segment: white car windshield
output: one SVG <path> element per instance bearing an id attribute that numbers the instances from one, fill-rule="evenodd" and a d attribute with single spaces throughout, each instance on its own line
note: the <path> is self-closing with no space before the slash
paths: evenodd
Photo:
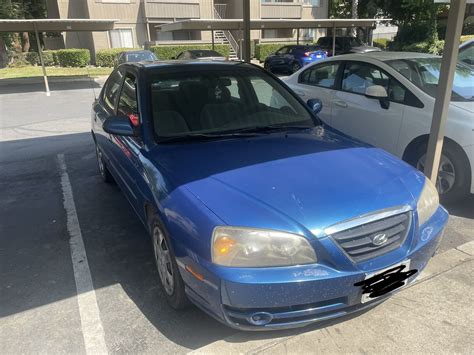
<path id="1" fill-rule="evenodd" d="M 392 67 L 430 96 L 435 97 L 440 74 L 441 58 L 412 58 L 414 59 L 391 60 L 386 63 Z M 462 64 L 457 63 L 455 72 L 452 92 L 451 101 L 474 101 L 474 72 L 469 68 Z"/>

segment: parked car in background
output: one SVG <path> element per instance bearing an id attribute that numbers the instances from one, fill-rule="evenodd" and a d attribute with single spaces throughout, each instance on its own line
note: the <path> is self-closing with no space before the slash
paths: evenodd
<path id="1" fill-rule="evenodd" d="M 128 62 L 152 61 L 158 60 L 157 56 L 152 52 L 148 50 L 136 50 L 134 51 L 126 51 L 119 54 L 116 58 L 115 63 L 115 67 L 123 63 Z"/>
<path id="2" fill-rule="evenodd" d="M 216 51 L 212 50 L 187 50 L 180 53 L 176 56 L 176 59 L 181 60 L 220 60 L 222 61 L 227 59 L 223 55 Z"/>
<path id="3" fill-rule="evenodd" d="M 92 109 L 92 133 L 95 144 L 100 174 L 105 181 L 115 180 L 151 235 L 153 252 L 163 293 L 172 308 L 184 308 L 189 300 L 218 320 L 234 328 L 249 330 L 270 330 L 296 327 L 349 314 L 379 304 L 398 288 L 414 280 L 436 251 L 448 218 L 447 212 L 440 206 L 436 189 L 422 173 L 383 150 L 354 141 L 328 127 L 323 127 L 316 114 L 321 107 L 320 100 L 308 100 L 308 106 L 280 81 L 258 66 L 239 62 L 190 62 L 125 63 L 111 73 Z"/>
<path id="4" fill-rule="evenodd" d="M 359 38 L 351 36 L 337 36 L 336 38 L 335 45 L 336 55 L 351 53 L 365 53 L 377 51 L 381 51 L 381 49 L 377 47 L 369 46 L 365 43 L 362 42 Z M 328 53 L 328 56 L 333 56 L 333 36 L 328 36 L 326 37 L 318 37 L 317 45 Z"/>
<path id="5" fill-rule="evenodd" d="M 459 48 L 459 51 L 458 60 L 467 65 L 472 69 L 474 70 L 474 39 L 472 39 L 461 44 Z"/>
<path id="6" fill-rule="evenodd" d="M 320 116 L 326 123 L 346 134 L 376 146 L 383 148 L 423 171 L 441 62 L 441 57 L 426 54 L 402 52 L 371 52 L 371 53 L 333 57 L 304 69 L 283 80 L 303 99 L 318 97 L 322 100 L 324 108 Z M 463 198 L 470 192 L 474 192 L 474 73 L 464 65 L 458 64 L 455 72 L 453 89 L 446 128 L 446 135 L 442 154 L 437 187 L 441 196 L 445 201 Z"/>
<path id="7" fill-rule="evenodd" d="M 310 45 L 289 45 L 281 48 L 266 58 L 264 62 L 264 68 L 271 72 L 280 72 L 293 73 L 306 65 L 326 58 L 327 53 L 319 48 L 318 46 Z"/>

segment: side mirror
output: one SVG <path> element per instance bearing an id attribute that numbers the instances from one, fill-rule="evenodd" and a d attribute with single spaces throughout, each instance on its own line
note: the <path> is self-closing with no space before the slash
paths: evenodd
<path id="1" fill-rule="evenodd" d="M 313 113 L 317 114 L 322 110 L 323 106 L 323 105 L 320 99 L 315 98 L 313 99 L 309 99 L 307 102 L 307 104 L 313 112 Z"/>
<path id="2" fill-rule="evenodd" d="M 366 88 L 365 95 L 366 96 L 370 98 L 383 99 L 388 97 L 388 95 L 386 89 L 382 86 L 378 85 L 374 85 Z"/>
<path id="3" fill-rule="evenodd" d="M 366 88 L 365 96 L 369 98 L 379 99 L 380 105 L 383 109 L 388 109 L 390 104 L 390 103 L 386 89 L 382 86 L 378 85 L 374 85 Z"/>
<path id="4" fill-rule="evenodd" d="M 110 134 L 124 136 L 136 136 L 136 132 L 132 126 L 131 122 L 129 117 L 125 115 L 119 115 L 117 116 L 111 116 L 104 121 L 103 127 L 104 131 Z"/>

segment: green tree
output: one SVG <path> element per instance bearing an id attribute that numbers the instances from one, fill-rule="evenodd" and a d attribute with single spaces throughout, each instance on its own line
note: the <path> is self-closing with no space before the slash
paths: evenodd
<path id="1" fill-rule="evenodd" d="M 437 16 L 439 11 L 447 6 L 446 5 L 434 3 L 434 0 L 388 0 L 384 1 L 378 1 L 382 14 L 393 19 L 393 23 L 399 27 L 398 32 L 393 43 L 394 47 L 420 42 L 434 43 L 438 39 L 437 32 Z"/>
<path id="2" fill-rule="evenodd" d="M 1 0 L 0 5 L 0 18 L 9 19 L 37 19 L 46 17 L 46 0 Z M 8 59 L 7 51 L 19 46 L 21 46 L 22 51 L 25 52 L 29 51 L 30 47 L 30 40 L 34 35 L 24 31 L 19 38 L 18 34 L 6 33 L 0 34 L 0 67 L 6 66 Z M 35 43 L 32 47 L 36 47 Z"/>

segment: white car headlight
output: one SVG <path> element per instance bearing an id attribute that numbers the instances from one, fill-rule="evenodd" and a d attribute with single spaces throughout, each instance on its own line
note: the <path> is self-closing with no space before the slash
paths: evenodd
<path id="1" fill-rule="evenodd" d="M 212 240 L 212 261 L 216 264 L 232 267 L 268 267 L 297 265 L 315 263 L 317 260 L 314 250 L 305 237 L 299 235 L 277 231 L 269 230 L 234 227 L 221 226 L 214 229 Z"/>
<path id="2" fill-rule="evenodd" d="M 417 203 L 417 208 L 419 224 L 420 226 L 426 222 L 436 211 L 439 205 L 439 196 L 436 188 L 431 181 L 427 178 L 425 178 L 425 183 Z"/>

